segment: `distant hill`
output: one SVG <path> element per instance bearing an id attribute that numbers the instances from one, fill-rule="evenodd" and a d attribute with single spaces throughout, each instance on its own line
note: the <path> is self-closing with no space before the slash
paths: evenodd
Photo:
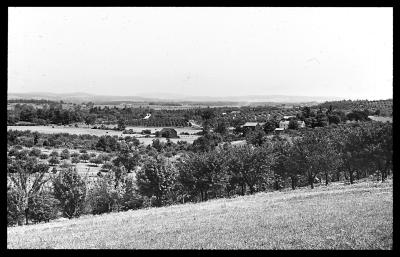
<path id="1" fill-rule="evenodd" d="M 258 102 L 269 103 L 306 103 L 315 102 L 319 103 L 327 101 L 341 100 L 337 97 L 292 96 L 280 95 L 256 95 L 234 96 L 221 97 L 203 96 L 195 96 L 177 95 L 169 93 L 161 93 L 143 94 L 135 96 L 122 96 L 100 95 L 79 92 L 60 94 L 44 92 L 29 92 L 27 93 L 8 93 L 8 99 L 43 99 L 55 101 L 59 101 L 62 100 L 66 102 L 78 103 L 87 102 L 101 103 L 115 101 L 120 103 L 124 101 L 131 102 L 163 102 L 167 101 L 176 102 L 192 102 L 213 103 L 217 102 L 230 103 L 228 102 L 236 103 L 240 103 L 240 105 L 250 105 L 250 103 Z"/>

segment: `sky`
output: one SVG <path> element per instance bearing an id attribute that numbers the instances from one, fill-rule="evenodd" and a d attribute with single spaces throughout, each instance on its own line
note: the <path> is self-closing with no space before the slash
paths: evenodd
<path id="1" fill-rule="evenodd" d="M 202 8 L 152 7 L 8 7 L 8 93 L 37 92 L 65 93 L 80 92 L 104 95 L 133 95 L 163 93 L 197 96 L 284 95 L 299 96 L 333 96 L 348 99 L 384 99 L 393 98 L 393 8 L 276 8 L 254 7 L 236 8 L 208 7 Z"/>

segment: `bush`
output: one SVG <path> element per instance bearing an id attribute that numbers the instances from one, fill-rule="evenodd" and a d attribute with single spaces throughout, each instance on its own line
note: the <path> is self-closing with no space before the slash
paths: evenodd
<path id="1" fill-rule="evenodd" d="M 48 159 L 49 156 L 47 154 L 43 153 L 38 157 L 43 160 Z"/>
<path id="2" fill-rule="evenodd" d="M 79 153 L 75 152 L 74 152 L 70 154 L 70 157 L 79 157 Z"/>
<path id="3" fill-rule="evenodd" d="M 108 172 L 114 167 L 112 163 L 110 162 L 105 162 L 102 166 L 100 171 L 103 172 Z"/>
<path id="4" fill-rule="evenodd" d="M 86 185 L 85 181 L 81 178 L 76 169 L 69 168 L 68 170 L 64 170 L 59 173 L 57 177 L 53 179 L 54 192 L 54 196 L 60 203 L 60 207 L 64 216 L 70 219 L 74 217 L 79 217 L 82 213 L 84 209 L 84 205 L 86 196 Z"/>
<path id="5" fill-rule="evenodd" d="M 13 156 L 17 156 L 17 155 L 19 151 L 14 147 L 13 149 L 12 147 L 8 153 L 8 156 L 11 156 L 9 157 Z"/>
<path id="6" fill-rule="evenodd" d="M 70 154 L 68 149 L 64 149 L 61 153 L 60 155 L 61 159 L 65 160 L 66 159 L 70 159 Z"/>
<path id="7" fill-rule="evenodd" d="M 79 163 L 80 162 L 80 158 L 78 157 L 72 157 L 71 162 L 74 163 Z"/>
<path id="8" fill-rule="evenodd" d="M 30 156 L 39 157 L 41 153 L 41 150 L 36 148 L 33 148 L 30 152 L 29 154 Z"/>
<path id="9" fill-rule="evenodd" d="M 8 187 L 7 192 L 7 225 L 10 226 L 18 224 L 22 224 L 24 219 L 24 213 L 21 211 L 19 211 L 18 202 L 18 196 L 17 191 L 10 187 Z"/>
<path id="10" fill-rule="evenodd" d="M 80 155 L 80 159 L 86 162 L 87 161 L 90 159 L 90 155 L 86 153 L 84 153 Z"/>
<path id="11" fill-rule="evenodd" d="M 53 219 L 56 219 L 58 215 L 58 207 L 57 209 L 59 202 L 48 192 L 43 192 L 38 195 L 34 197 L 29 199 L 29 203 L 30 207 L 29 212 L 29 219 L 36 223 L 46 221 L 44 222 L 48 222 Z"/>
<path id="12" fill-rule="evenodd" d="M 58 157 L 59 155 L 59 153 L 57 151 L 53 150 L 50 154 L 50 156 L 54 157 Z"/>
<path id="13" fill-rule="evenodd" d="M 82 149 L 78 152 L 83 153 L 87 153 L 87 150 L 83 149 Z"/>
<path id="14" fill-rule="evenodd" d="M 99 177 L 96 182 L 94 186 L 90 191 L 89 196 L 88 196 L 90 200 L 89 199 L 92 214 L 96 215 L 98 214 L 107 213 L 112 211 L 112 208 L 113 200 L 111 196 L 111 190 L 110 185 L 108 185 L 107 180 L 102 177 Z"/>
<path id="15" fill-rule="evenodd" d="M 58 157 L 54 157 L 54 156 L 50 158 L 49 163 L 49 164 L 53 166 L 58 164 L 61 162 L 56 158 Z"/>
<path id="16" fill-rule="evenodd" d="M 102 160 L 102 162 L 110 161 L 111 159 L 110 155 L 108 154 L 100 154 L 99 153 L 98 158 Z"/>
<path id="17" fill-rule="evenodd" d="M 141 133 L 143 134 L 150 135 L 151 134 L 151 130 L 147 129 L 144 130 L 143 129 Z"/>
<path id="18" fill-rule="evenodd" d="M 96 164 L 96 167 L 99 163 L 100 165 L 102 161 L 100 159 L 96 158 L 90 158 L 89 161 L 91 163 Z"/>

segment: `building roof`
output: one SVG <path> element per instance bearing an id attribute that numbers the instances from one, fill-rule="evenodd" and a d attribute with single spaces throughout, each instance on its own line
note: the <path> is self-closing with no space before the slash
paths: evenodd
<path id="1" fill-rule="evenodd" d="M 294 118 L 296 116 L 289 115 L 291 116 L 283 116 L 284 119 Z"/>
<path id="2" fill-rule="evenodd" d="M 247 122 L 243 125 L 241 126 L 244 127 L 254 127 L 258 125 L 259 124 L 261 126 L 265 124 L 264 122 Z"/>
<path id="3" fill-rule="evenodd" d="M 283 128 L 275 128 L 275 131 L 283 131 L 285 129 Z"/>
<path id="4" fill-rule="evenodd" d="M 388 122 L 392 123 L 393 122 L 393 118 L 391 117 L 374 116 L 373 116 L 369 116 L 367 117 L 374 121 L 384 122 Z"/>

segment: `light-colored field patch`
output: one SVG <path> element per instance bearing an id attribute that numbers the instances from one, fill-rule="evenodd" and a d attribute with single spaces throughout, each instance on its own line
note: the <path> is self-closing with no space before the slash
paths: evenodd
<path id="1" fill-rule="evenodd" d="M 154 137 L 146 138 L 141 135 L 133 134 L 124 134 L 120 131 L 95 129 L 87 128 L 78 128 L 66 126 L 7 126 L 7 130 L 15 130 L 24 131 L 29 130 L 33 132 L 36 131 L 40 133 L 50 134 L 63 133 L 73 134 L 80 135 L 87 134 L 91 135 L 102 136 L 106 135 L 122 137 L 131 136 L 137 137 L 138 140 L 145 145 L 151 144 Z M 174 138 L 170 140 L 175 143 L 179 141 L 185 141 L 190 144 L 200 136 L 197 135 L 180 135 L 181 132 L 186 132 L 192 134 L 201 131 L 189 128 L 173 128 L 177 131 L 179 138 Z M 145 129 L 150 129 L 152 133 L 160 130 L 163 128 L 155 127 L 127 127 L 127 129 L 131 129 L 136 132 L 140 132 Z M 168 141 L 164 138 L 158 138 L 162 142 Z"/>
<path id="2" fill-rule="evenodd" d="M 391 249 L 393 229 L 393 202 L 392 181 L 384 183 L 370 182 L 347 186 L 320 187 L 313 190 L 305 189 L 290 191 L 265 193 L 229 199 L 220 199 L 197 204 L 188 204 L 146 209 L 95 216 L 87 216 L 72 220 L 55 221 L 45 224 L 8 228 L 7 232 L 8 248 L 122 248 L 135 249 L 139 248 L 210 249 Z"/>

